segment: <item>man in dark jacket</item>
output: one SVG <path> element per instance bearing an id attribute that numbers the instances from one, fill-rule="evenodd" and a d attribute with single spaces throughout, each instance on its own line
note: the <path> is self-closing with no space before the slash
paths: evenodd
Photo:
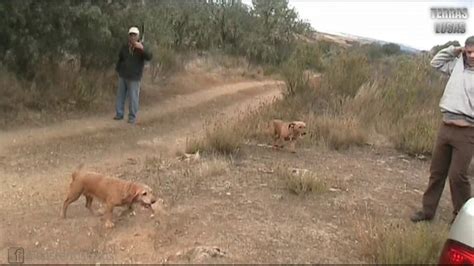
<path id="1" fill-rule="evenodd" d="M 132 124 L 136 123 L 137 114 L 139 107 L 139 102 L 140 82 L 142 77 L 145 60 L 152 60 L 152 53 L 139 41 L 139 31 L 137 27 L 131 27 L 128 32 L 128 43 L 122 46 L 119 53 L 119 58 L 116 67 L 119 77 L 119 81 L 116 102 L 116 114 L 114 118 L 116 120 L 121 120 L 124 116 L 124 107 L 127 93 L 129 97 L 129 111 L 128 122 Z"/>

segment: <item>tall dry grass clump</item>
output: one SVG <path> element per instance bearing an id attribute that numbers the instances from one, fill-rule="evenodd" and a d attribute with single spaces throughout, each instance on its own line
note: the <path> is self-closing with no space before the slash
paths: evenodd
<path id="1" fill-rule="evenodd" d="M 447 225 L 443 224 L 427 223 L 413 224 L 401 223 L 385 224 L 369 220 L 357 226 L 356 234 L 361 242 L 360 248 L 363 255 L 369 259 L 371 263 L 382 264 L 416 265 L 425 264 L 436 264 L 448 234 L 449 229 Z"/>
<path id="2" fill-rule="evenodd" d="M 440 114 L 438 105 L 443 89 L 445 78 L 435 72 L 429 65 L 429 58 L 420 56 L 416 57 L 399 56 L 379 63 L 389 65 L 390 73 L 382 76 L 382 72 L 377 72 L 370 82 L 363 85 L 358 92 L 353 101 L 349 102 L 344 111 L 348 113 L 356 113 L 363 124 L 372 127 L 379 133 L 388 137 L 397 149 L 412 154 L 430 154 L 440 119 Z"/>
<path id="3" fill-rule="evenodd" d="M 241 132 L 236 124 L 226 120 L 217 120 L 214 122 L 205 122 L 205 136 L 188 139 L 186 143 L 185 152 L 188 153 L 195 153 L 199 151 L 204 153 L 221 155 L 230 156 L 238 154 L 240 150 L 243 138 Z"/>

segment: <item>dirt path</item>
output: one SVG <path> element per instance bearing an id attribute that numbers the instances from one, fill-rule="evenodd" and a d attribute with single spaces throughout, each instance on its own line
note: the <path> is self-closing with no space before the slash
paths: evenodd
<path id="1" fill-rule="evenodd" d="M 87 118 L 68 121 L 44 128 L 37 128 L 7 132 L 1 132 L 0 139 L 0 156 L 4 155 L 9 152 L 8 147 L 15 147 L 32 144 L 40 143 L 51 139 L 69 137 L 111 129 L 123 128 L 128 125 L 120 125 L 108 117 Z M 139 124 L 145 124 L 156 119 L 187 108 L 193 107 L 221 96 L 230 95 L 251 89 L 256 90 L 260 89 L 265 90 L 265 86 L 271 86 L 279 83 L 272 81 L 249 81 L 226 85 L 211 88 L 207 90 L 195 92 L 190 94 L 177 96 L 166 100 L 159 105 L 140 110 L 139 119 Z"/>
<path id="2" fill-rule="evenodd" d="M 240 110 L 245 110 L 249 105 L 255 107 L 262 101 L 266 101 L 279 95 L 281 82 L 269 81 L 260 82 L 250 81 L 216 87 L 186 95 L 181 95 L 166 101 L 160 105 L 143 110 L 140 114 L 139 123 L 135 126 L 131 126 L 123 121 L 114 121 L 109 117 L 89 118 L 73 121 L 68 121 L 54 126 L 6 133 L 0 137 L 1 193 L 4 203 L 2 208 L 18 207 L 18 202 L 7 202 L 12 188 L 22 199 L 26 196 L 37 198 L 37 193 L 44 194 L 45 190 L 53 193 L 64 185 L 68 178 L 64 179 L 79 162 L 84 162 L 90 167 L 99 169 L 110 165 L 119 164 L 127 159 L 159 154 L 173 155 L 177 150 L 184 148 L 185 138 L 200 133 L 203 127 L 204 117 L 215 116 L 218 111 L 225 114 L 236 114 Z M 33 201 L 25 199 L 33 208 Z"/>
<path id="3" fill-rule="evenodd" d="M 136 126 L 132 126 L 123 121 L 114 121 L 109 117 L 86 118 L 62 123 L 48 127 L 2 133 L 0 137 L 0 195 L 2 214 L 8 213 L 9 221 L 18 222 L 28 216 L 32 219 L 39 216 L 50 216 L 56 220 L 57 208 L 61 203 L 71 172 L 80 162 L 85 162 L 89 169 L 104 171 L 117 168 L 131 161 L 137 161 L 148 156 L 174 156 L 175 152 L 184 148 L 186 138 L 201 133 L 205 119 L 225 114 L 230 118 L 242 111 L 256 107 L 261 103 L 279 96 L 281 83 L 274 81 L 249 81 L 220 86 L 168 99 L 158 106 L 146 108 L 140 112 L 139 122 Z M 7 235 L 4 230 L 12 230 L 2 222 L 1 236 Z M 0 250 L 5 251 L 6 243 L 0 243 Z M 20 236 L 25 232 L 16 231 Z M 1 239 L 8 242 L 12 240 Z"/>

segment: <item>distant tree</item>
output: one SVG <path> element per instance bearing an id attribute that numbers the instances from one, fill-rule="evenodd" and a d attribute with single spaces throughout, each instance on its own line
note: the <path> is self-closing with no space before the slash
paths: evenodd
<path id="1" fill-rule="evenodd" d="M 389 55 L 394 55 L 399 54 L 401 53 L 401 49 L 399 45 L 394 43 L 388 43 L 383 45 L 382 46 L 382 50 L 384 54 Z"/>

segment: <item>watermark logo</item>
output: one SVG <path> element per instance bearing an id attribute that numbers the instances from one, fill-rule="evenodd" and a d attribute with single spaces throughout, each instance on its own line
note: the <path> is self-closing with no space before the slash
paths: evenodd
<path id="1" fill-rule="evenodd" d="M 23 264 L 24 262 L 24 249 L 20 247 L 12 247 L 8 249 L 8 263 L 13 264 Z"/>
<path id="2" fill-rule="evenodd" d="M 467 8 L 449 8 L 443 7 L 445 8 L 431 8 L 431 18 L 436 21 L 434 25 L 434 30 L 436 34 L 462 34 L 466 33 L 466 25 L 467 25 L 466 21 L 469 17 L 468 10 Z"/>

